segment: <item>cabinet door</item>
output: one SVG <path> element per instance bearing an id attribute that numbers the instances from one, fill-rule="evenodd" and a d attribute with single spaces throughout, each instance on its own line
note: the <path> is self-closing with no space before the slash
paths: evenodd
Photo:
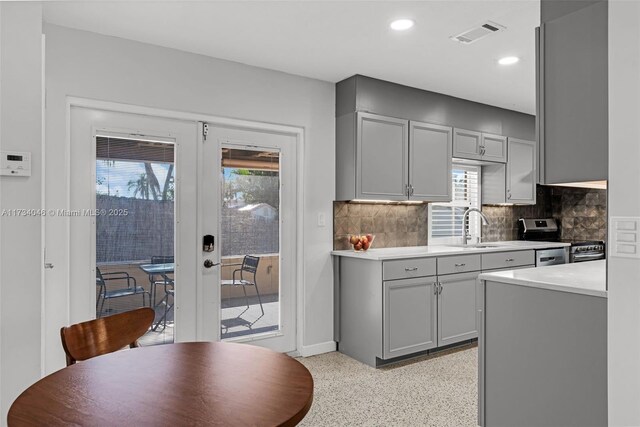
<path id="1" fill-rule="evenodd" d="M 368 113 L 357 113 L 357 146 L 356 199 L 407 200 L 408 168 L 408 121 L 389 117 L 380 116 Z"/>
<path id="2" fill-rule="evenodd" d="M 544 144 L 545 183 L 550 184 L 585 181 L 606 180 L 608 175 L 608 33 L 607 24 L 608 2 L 594 2 L 594 4 L 557 18 L 543 24 L 542 55 L 540 90 L 544 92 L 541 108 L 543 122 L 541 131 Z"/>
<path id="3" fill-rule="evenodd" d="M 387 281 L 383 282 L 384 291 L 383 304 L 383 358 L 388 359 L 430 349 L 436 347 L 437 342 L 436 315 L 437 310 L 436 279 L 433 275 L 432 277 Z"/>
<path id="4" fill-rule="evenodd" d="M 472 131 L 456 128 L 454 128 L 453 151 L 453 157 L 458 158 L 481 160 L 481 145 L 482 135 L 480 132 Z"/>
<path id="5" fill-rule="evenodd" d="M 513 138 L 509 138 L 508 158 L 507 167 L 507 202 L 511 203 L 526 204 L 536 204 L 536 181 L 537 177 L 536 164 L 536 143 L 533 141 L 529 141 Z"/>
<path id="6" fill-rule="evenodd" d="M 452 128 L 448 127 L 411 121 L 410 126 L 409 149 L 409 171 L 410 199 L 415 200 L 444 202 L 451 201 L 451 190 L 452 182 L 451 178 L 452 134 Z"/>
<path id="7" fill-rule="evenodd" d="M 482 148 L 482 160 L 496 162 L 507 163 L 507 138 L 503 136 L 483 133 L 481 146 Z"/>
<path id="8" fill-rule="evenodd" d="M 467 273 L 438 276 L 438 281 L 440 285 L 438 299 L 438 346 L 443 346 L 477 337 L 476 298 L 476 280 L 480 272 Z"/>

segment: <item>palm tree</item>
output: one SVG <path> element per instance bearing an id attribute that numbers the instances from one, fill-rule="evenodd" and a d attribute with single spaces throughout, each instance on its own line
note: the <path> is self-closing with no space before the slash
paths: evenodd
<path id="1" fill-rule="evenodd" d="M 129 191 L 134 190 L 133 198 L 137 197 L 148 200 L 173 200 L 173 164 L 170 164 L 167 173 L 164 183 L 163 188 L 161 193 L 159 182 L 150 162 L 145 162 L 145 172 L 141 173 L 137 180 L 129 180 L 128 185 Z"/>

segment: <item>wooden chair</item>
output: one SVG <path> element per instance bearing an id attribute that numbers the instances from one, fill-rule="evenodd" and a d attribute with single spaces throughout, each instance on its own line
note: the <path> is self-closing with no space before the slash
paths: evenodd
<path id="1" fill-rule="evenodd" d="M 132 348 L 138 347 L 137 339 L 147 332 L 155 317 L 155 313 L 153 309 L 146 307 L 61 328 L 61 335 L 62 343 L 66 356 L 67 366 L 101 355 L 117 351 L 128 345 Z"/>

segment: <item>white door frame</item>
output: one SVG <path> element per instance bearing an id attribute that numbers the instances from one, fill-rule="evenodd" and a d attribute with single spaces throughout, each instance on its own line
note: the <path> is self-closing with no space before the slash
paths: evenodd
<path id="1" fill-rule="evenodd" d="M 227 341 L 253 343 L 280 351 L 297 352 L 299 345 L 297 338 L 299 329 L 296 321 L 298 316 L 294 309 L 298 306 L 297 295 L 300 287 L 296 286 L 297 278 L 297 257 L 298 242 L 292 240 L 290 235 L 295 233 L 298 239 L 298 213 L 292 213 L 291 209 L 299 210 L 298 195 L 300 184 L 296 178 L 298 171 L 295 165 L 298 157 L 290 150 L 298 150 L 296 134 L 270 131 L 266 132 L 259 129 L 236 126 L 221 126 L 208 122 L 208 133 L 206 140 L 200 135 L 203 151 L 200 162 L 202 183 L 199 197 L 202 203 L 198 208 L 201 213 L 217 211 L 216 230 L 217 241 L 215 251 L 210 254 L 204 253 L 200 263 L 206 258 L 221 263 L 221 250 L 225 243 L 221 233 L 221 206 L 219 202 L 222 189 L 218 177 L 221 173 L 222 147 L 275 150 L 280 153 L 281 168 L 280 173 L 281 187 L 280 236 L 280 297 L 279 301 L 281 316 L 279 330 L 225 339 Z M 219 284 L 221 270 L 219 266 L 215 271 L 202 270 L 202 274 L 198 275 L 199 287 L 198 309 L 202 316 L 198 319 L 201 325 L 198 340 L 215 340 L 220 339 L 221 304 L 221 290 L 219 286 L 211 286 L 212 272 Z M 213 182 L 217 184 L 215 191 L 215 202 L 202 191 L 206 184 Z M 209 215 L 202 214 L 199 225 L 202 236 L 213 230 L 205 227 Z M 212 307 L 207 303 L 212 297 L 212 289 L 217 313 L 211 314 Z M 210 164 L 214 155 L 215 167 L 205 167 L 204 164 Z M 203 325 L 216 325 L 214 331 Z M 255 138 L 254 133 L 260 134 L 259 143 Z"/>
<path id="2" fill-rule="evenodd" d="M 212 125 L 231 126 L 262 131 L 269 131 L 288 134 L 295 136 L 297 145 L 297 179 L 298 183 L 297 194 L 297 243 L 295 268 L 296 286 L 296 354 L 303 348 L 304 314 L 305 291 L 304 286 L 304 247 L 303 243 L 304 221 L 304 165 L 305 131 L 302 127 L 253 121 L 203 114 L 164 109 L 77 97 L 66 96 L 66 117 L 65 158 L 68 165 L 70 160 L 71 144 L 71 111 L 72 107 L 78 107 L 122 113 L 136 114 L 154 117 L 207 123 Z M 65 171 L 66 209 L 70 209 L 70 177 L 71 173 L 70 168 Z M 70 317 L 69 297 L 70 285 L 67 277 L 66 285 L 67 303 L 66 311 L 67 323 Z M 45 309 L 46 300 L 42 303 L 42 325 L 46 324 Z M 69 242 L 71 232 L 70 223 L 67 217 L 66 237 Z M 66 270 L 68 275 L 71 259 L 67 250 L 66 257 Z M 46 346 L 42 346 L 42 361 L 46 356 Z"/>

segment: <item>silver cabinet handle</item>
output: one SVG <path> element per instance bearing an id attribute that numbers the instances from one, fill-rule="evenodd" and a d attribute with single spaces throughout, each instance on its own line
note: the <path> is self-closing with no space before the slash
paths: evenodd
<path id="1" fill-rule="evenodd" d="M 438 293 L 441 294 L 442 294 L 443 287 L 441 283 L 438 283 L 438 289 L 439 287 Z"/>
<path id="2" fill-rule="evenodd" d="M 433 284 L 434 288 L 434 295 L 438 295 L 439 289 L 439 284 L 438 282 L 434 282 Z"/>
<path id="3" fill-rule="evenodd" d="M 504 261 L 506 262 L 512 262 L 515 260 L 513 258 L 509 258 Z"/>
<path id="4" fill-rule="evenodd" d="M 453 265 L 456 267 L 463 267 L 467 264 L 465 263 L 457 263 Z"/>
<path id="5" fill-rule="evenodd" d="M 44 266 L 45 269 L 52 269 L 54 268 L 54 264 L 52 263 L 45 263 Z"/>
<path id="6" fill-rule="evenodd" d="M 414 267 L 410 268 L 406 267 L 405 270 L 406 272 L 417 271 L 418 269 L 418 267 Z"/>
<path id="7" fill-rule="evenodd" d="M 408 191 L 410 191 L 409 194 L 411 197 L 414 193 L 414 187 L 410 184 L 409 186 L 410 190 Z"/>

